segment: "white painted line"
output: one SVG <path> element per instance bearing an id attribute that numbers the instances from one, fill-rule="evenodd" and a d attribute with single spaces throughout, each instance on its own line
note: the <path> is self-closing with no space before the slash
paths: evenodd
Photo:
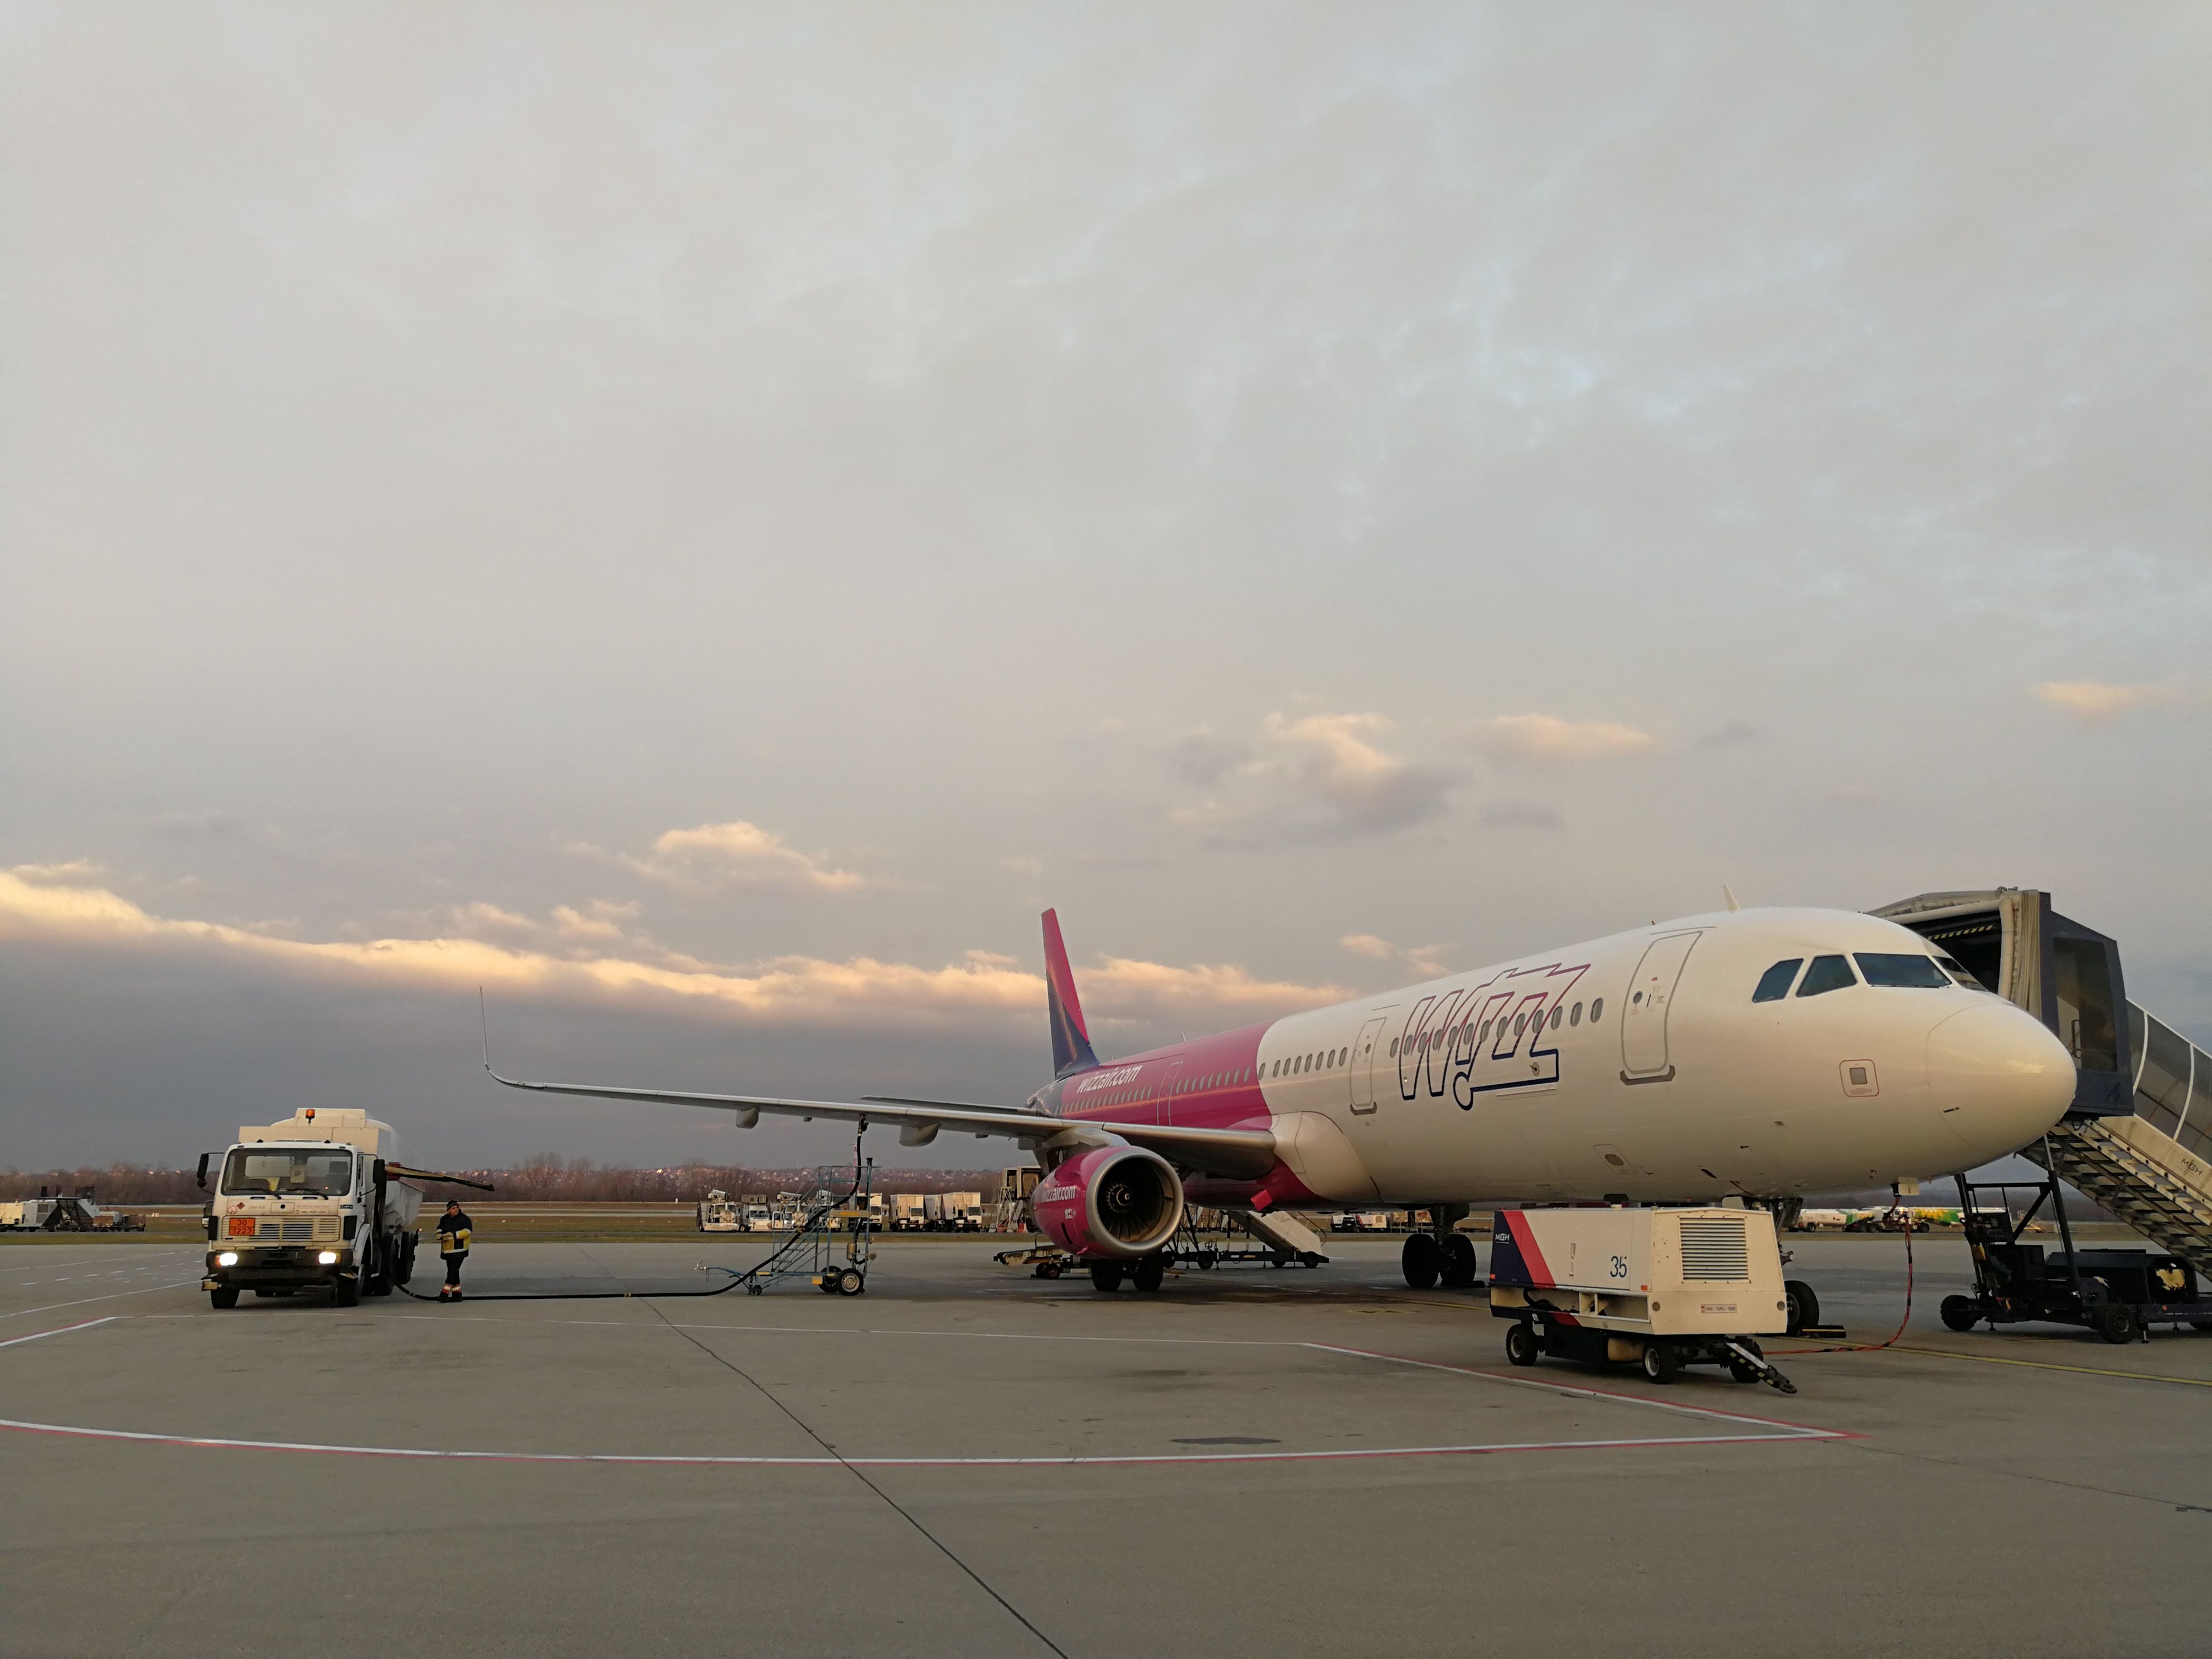
<path id="1" fill-rule="evenodd" d="M 1756 1434 L 1616 1438 L 1522 1443 L 1486 1443 L 1420 1447 L 1189 1454 L 941 1457 L 866 1457 L 556 1453 L 406 1448 L 252 1440 L 112 1430 L 0 1419 L 0 1430 L 79 1438 L 198 1448 L 408 1459 L 533 1463 L 690 1467 L 744 1467 L 907 1468 L 1110 1466 L 1343 1461 L 1525 1452 L 1676 1447 L 1854 1437 L 1838 1431 L 1820 1431 Z"/>
<path id="2" fill-rule="evenodd" d="M 198 1276 L 189 1279 L 143 1287 L 131 1291 L 75 1299 L 68 1302 L 1 1313 L 0 1319 L 9 1319 L 106 1300 L 151 1293 L 155 1291 L 189 1285 L 196 1287 L 199 1285 Z"/>
<path id="3" fill-rule="evenodd" d="M 1540 1376 L 1519 1376 L 1440 1362 L 1422 1360 L 1373 1351 L 1313 1342 L 1301 1345 L 1320 1350 L 1417 1368 L 1443 1371 L 1510 1386 L 1533 1389 L 1556 1395 L 1624 1403 L 1723 1421 L 1751 1424 L 1788 1431 L 1787 1437 L 1817 1438 L 1858 1438 L 1852 1433 L 1681 1402 L 1550 1381 Z"/>
<path id="4" fill-rule="evenodd" d="M 10 1347 L 114 1322 L 128 1316 L 107 1316 L 82 1322 L 71 1325 L 0 1341 L 0 1348 Z"/>

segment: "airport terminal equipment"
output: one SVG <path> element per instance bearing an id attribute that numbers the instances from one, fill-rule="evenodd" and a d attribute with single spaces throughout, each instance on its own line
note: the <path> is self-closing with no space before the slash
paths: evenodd
<path id="1" fill-rule="evenodd" d="M 58 1232 L 116 1232 L 144 1231 L 143 1217 L 103 1206 L 95 1200 L 93 1187 L 85 1187 L 74 1195 L 58 1194 L 49 1196 L 42 1187 L 39 1198 L 0 1203 L 0 1231 L 41 1231 Z"/>
<path id="2" fill-rule="evenodd" d="M 2075 1247 L 2057 1176 L 2039 1183 L 1976 1183 L 1958 1176 L 1962 1220 L 1974 1263 L 1975 1292 L 1945 1297 L 1939 1312 L 1948 1328 L 1964 1333 L 1978 1323 L 2055 1322 L 2085 1327 L 2115 1345 L 2146 1337 L 2153 1326 L 2187 1324 L 2198 1330 L 2212 1330 L 2212 1303 L 2191 1262 L 2179 1255 L 2130 1249 L 2084 1250 Z M 2049 1204 L 2063 1248 L 2056 1252 L 2021 1241 L 2045 1205 Z M 2014 1219 L 2012 1194 L 2033 1194 Z"/>
<path id="3" fill-rule="evenodd" d="M 265 1126 L 241 1126 L 237 1141 L 223 1155 L 204 1214 L 207 1233 L 205 1288 L 216 1309 L 234 1308 L 243 1291 L 281 1297 L 313 1288 L 327 1290 L 337 1305 L 353 1305 L 362 1294 L 386 1295 L 411 1277 L 422 1192 L 405 1177 L 428 1177 L 398 1161 L 398 1142 L 392 1127 L 357 1109 L 304 1109 L 289 1119 Z M 206 1188 L 210 1159 L 203 1153 L 197 1179 Z"/>
<path id="4" fill-rule="evenodd" d="M 2212 1277 L 2212 1056 L 2127 999 L 2118 941 L 2056 912 L 2046 892 L 1998 888 L 1989 891 L 1927 893 L 1874 912 L 1902 924 L 1947 952 L 1960 973 L 2037 1017 L 2065 1043 L 2079 1067 L 2075 1099 L 2059 1125 L 2021 1152 L 2207 1277 Z"/>
<path id="5" fill-rule="evenodd" d="M 1545 1354 L 1589 1363 L 1637 1363 L 1654 1382 L 1670 1382 L 1686 1364 L 1719 1364 L 1740 1382 L 1764 1382 L 1786 1394 L 1797 1390 L 1765 1357 L 1756 1337 L 1784 1334 L 1789 1318 L 1773 1218 L 1762 1209 L 1613 1207 L 1498 1210 L 1493 1218 L 1489 1301 L 1493 1316 L 1512 1321 L 1506 1337 L 1507 1358 L 1515 1365 L 1532 1365 Z"/>
<path id="6" fill-rule="evenodd" d="M 711 1189 L 696 1206 L 697 1227 L 701 1232 L 732 1232 L 744 1230 L 744 1207 L 739 1202 L 731 1200 L 722 1189 Z"/>

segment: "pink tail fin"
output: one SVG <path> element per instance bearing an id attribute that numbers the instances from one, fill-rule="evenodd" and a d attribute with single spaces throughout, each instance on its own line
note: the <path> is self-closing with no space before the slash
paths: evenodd
<path id="1" fill-rule="evenodd" d="M 1056 1078 L 1097 1067 L 1099 1063 L 1089 1039 L 1076 988 L 1054 909 L 1048 909 L 1042 916 L 1048 1011 Z"/>

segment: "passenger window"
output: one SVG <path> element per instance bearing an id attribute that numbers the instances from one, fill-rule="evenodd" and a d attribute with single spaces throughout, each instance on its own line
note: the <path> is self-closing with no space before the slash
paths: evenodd
<path id="1" fill-rule="evenodd" d="M 1393 1039 L 1390 1045 L 1389 1052 L 1392 1057 L 1397 1057 L 1399 1051 L 1399 1042 L 1397 1039 Z"/>
<path id="2" fill-rule="evenodd" d="M 1555 1031 L 1559 1029 L 1564 1013 L 1564 1009 L 1555 1006 L 1552 1012 L 1549 1023 L 1552 1029 Z"/>
<path id="3" fill-rule="evenodd" d="M 1583 1004 L 1579 1001 L 1571 1007 L 1569 1022 L 1571 1026 L 1578 1026 L 1582 1020 L 1583 1010 Z"/>
<path id="4" fill-rule="evenodd" d="M 1590 1018 L 1593 1024 L 1596 1023 L 1601 1017 L 1604 1006 L 1604 1000 L 1601 997 L 1593 1000 L 1590 1008 Z"/>
<path id="5" fill-rule="evenodd" d="M 1797 991 L 1800 999 L 1820 994 L 1856 984 L 1856 979 L 1846 957 L 1840 954 L 1819 956 L 1813 959 Z"/>
<path id="6" fill-rule="evenodd" d="M 1866 983 L 1871 986 L 1921 988 L 1948 988 L 1949 979 L 1931 958 L 1919 954 L 1856 952 L 1856 961 Z"/>
<path id="7" fill-rule="evenodd" d="M 1781 1000 L 1786 997 L 1803 957 L 1781 960 L 1769 968 L 1759 981 L 1752 999 L 1754 1004 Z"/>

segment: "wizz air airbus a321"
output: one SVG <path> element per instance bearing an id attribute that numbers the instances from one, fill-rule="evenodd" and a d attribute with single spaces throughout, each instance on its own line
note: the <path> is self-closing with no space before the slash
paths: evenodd
<path id="1" fill-rule="evenodd" d="M 1440 1224 L 1407 1241 L 1406 1276 L 1415 1284 L 1473 1280 L 1474 1244 L 1449 1224 L 1476 1201 L 1710 1201 L 1717 1197 L 1775 1199 L 1963 1170 L 2019 1149 L 2059 1120 L 2075 1090 L 2073 1059 L 2050 1031 L 1905 927 L 1859 913 L 1774 908 L 1695 915 L 1103 1063 L 1093 1051 L 1054 913 L 1042 918 L 1054 1076 L 1020 1108 L 890 1097 L 843 1103 L 497 1079 L 517 1089 L 732 1110 L 748 1126 L 764 1112 L 901 1127 L 902 1145 L 926 1145 L 942 1130 L 1012 1137 L 1040 1162 L 1035 1209 L 1039 1230 L 1087 1262 L 1101 1288 L 1156 1287 L 1188 1200 L 1260 1216 L 1273 1208 L 1428 1208 Z"/>

